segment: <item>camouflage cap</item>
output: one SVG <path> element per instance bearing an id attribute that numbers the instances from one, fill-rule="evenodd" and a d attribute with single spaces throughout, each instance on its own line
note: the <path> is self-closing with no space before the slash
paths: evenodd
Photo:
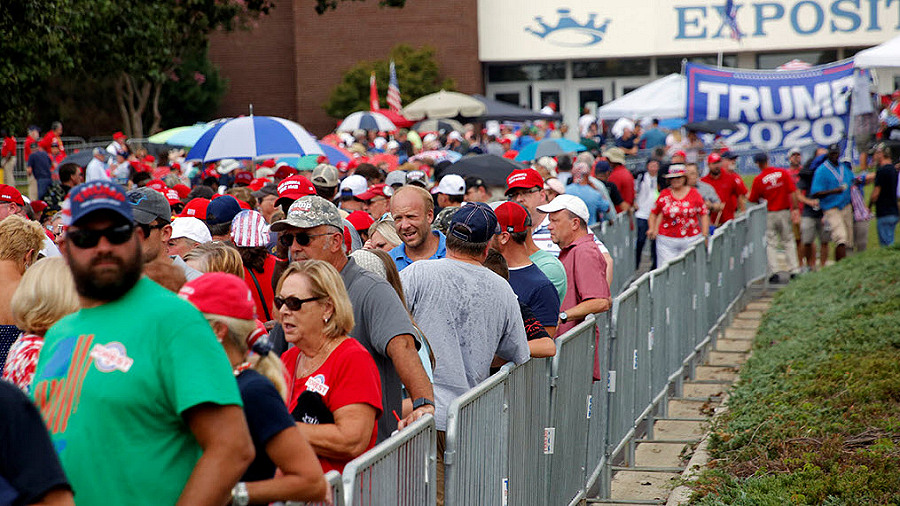
<path id="1" fill-rule="evenodd" d="M 446 234 L 451 222 L 452 217 L 455 212 L 459 210 L 459 206 L 455 207 L 444 207 L 435 217 L 432 223 L 432 230 L 437 230 L 445 234 Z"/>
<path id="2" fill-rule="evenodd" d="M 271 231 L 279 232 L 289 228 L 311 228 L 322 225 L 330 225 L 340 230 L 344 229 L 344 222 L 336 206 L 327 200 L 315 195 L 308 195 L 298 199 L 291 205 L 285 218 L 272 224 L 270 228 Z"/>

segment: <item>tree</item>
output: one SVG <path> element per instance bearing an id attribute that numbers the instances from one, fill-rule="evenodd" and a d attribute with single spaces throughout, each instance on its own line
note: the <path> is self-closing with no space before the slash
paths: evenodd
<path id="1" fill-rule="evenodd" d="M 159 101 L 160 109 L 166 112 L 161 125 L 163 129 L 192 124 L 200 119 L 209 119 L 215 114 L 221 99 L 228 89 L 227 80 L 219 74 L 218 70 L 208 57 L 205 47 L 200 53 L 186 55 L 183 63 L 168 76 L 168 80 L 163 86 Z"/>
<path id="2" fill-rule="evenodd" d="M 375 71 L 381 107 L 386 107 L 386 93 L 389 82 L 389 61 L 394 59 L 402 103 L 406 104 L 420 97 L 443 89 L 450 90 L 455 89 L 455 82 L 449 78 L 441 80 L 438 63 L 435 58 L 435 50 L 428 46 L 417 49 L 405 44 L 400 44 L 391 49 L 388 60 L 368 61 L 359 62 L 345 72 L 340 83 L 333 89 L 330 97 L 323 107 L 329 115 L 335 118 L 342 118 L 356 111 L 369 110 L 370 72 Z"/>

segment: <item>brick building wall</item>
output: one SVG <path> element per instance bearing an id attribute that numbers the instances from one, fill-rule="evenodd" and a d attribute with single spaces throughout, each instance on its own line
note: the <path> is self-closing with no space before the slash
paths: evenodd
<path id="1" fill-rule="evenodd" d="M 427 44 L 435 48 L 441 76 L 455 79 L 458 90 L 467 93 L 484 92 L 481 66 L 478 60 L 476 0 L 407 0 L 407 5 L 401 9 L 379 7 L 377 0 L 339 2 L 338 10 L 316 15 L 313 0 L 286 0 L 277 2 L 276 7 L 253 31 L 214 35 L 211 40 L 210 57 L 230 81 L 230 88 L 219 110 L 220 117 L 247 114 L 249 102 L 253 104 L 255 114 L 281 116 L 298 122 L 320 137 L 334 128 L 337 120 L 328 116 L 322 107 L 344 72 L 358 61 L 384 59 L 395 44 L 405 43 L 417 48 Z"/>

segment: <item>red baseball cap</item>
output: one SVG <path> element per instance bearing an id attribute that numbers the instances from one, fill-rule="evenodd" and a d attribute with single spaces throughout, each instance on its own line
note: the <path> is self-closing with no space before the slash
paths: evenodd
<path id="1" fill-rule="evenodd" d="M 518 151 L 510 149 L 503 153 L 502 157 L 507 159 L 514 160 L 517 155 L 518 155 Z"/>
<path id="2" fill-rule="evenodd" d="M 240 171 L 242 172 L 237 173 L 234 180 L 235 184 L 241 184 L 248 185 L 252 182 L 253 178 L 251 173 L 244 171 Z"/>
<path id="3" fill-rule="evenodd" d="M 183 285 L 178 294 L 182 298 L 192 303 L 200 312 L 247 320 L 256 320 L 256 306 L 251 293 L 245 282 L 235 275 L 221 272 L 212 272 L 203 275 Z"/>
<path id="4" fill-rule="evenodd" d="M 369 187 L 366 192 L 363 193 L 356 196 L 356 198 L 366 201 L 378 196 L 389 198 L 393 193 L 393 188 L 388 186 L 385 184 L 377 184 Z"/>
<path id="5" fill-rule="evenodd" d="M 261 189 L 266 184 L 271 182 L 266 178 L 256 178 L 251 181 L 248 186 L 252 191 L 257 191 Z"/>
<path id="6" fill-rule="evenodd" d="M 237 201 L 240 208 L 244 210 L 252 210 L 250 204 L 245 201 L 236 198 Z"/>
<path id="7" fill-rule="evenodd" d="M 316 195 L 316 191 L 314 186 L 306 177 L 299 175 L 293 175 L 280 182 L 277 187 L 278 197 L 275 204 L 279 206 L 282 199 L 288 199 L 292 201 L 299 199 L 301 197 L 309 195 Z"/>
<path id="8" fill-rule="evenodd" d="M 530 224 L 530 219 L 526 210 L 522 206 L 514 202 L 508 201 L 502 203 L 494 209 L 501 230 L 512 233 L 524 232 Z"/>
<path id="9" fill-rule="evenodd" d="M 681 150 L 674 152 L 673 156 L 677 156 L 686 157 L 686 152 L 682 150 Z"/>
<path id="10" fill-rule="evenodd" d="M 267 160 L 263 161 L 260 167 L 269 168 L 274 168 L 276 164 L 275 159 L 265 159 Z"/>
<path id="11" fill-rule="evenodd" d="M 116 140 L 123 138 L 127 138 L 127 137 L 123 132 L 119 131 L 118 131 L 113 134 L 113 139 Z"/>
<path id="12" fill-rule="evenodd" d="M 278 179 L 285 179 L 297 174 L 298 174 L 298 170 L 286 164 L 279 167 L 274 173 L 274 177 Z"/>
<path id="13" fill-rule="evenodd" d="M 710 165 L 721 162 L 722 158 L 720 154 L 714 152 L 707 156 L 707 165 Z"/>
<path id="14" fill-rule="evenodd" d="M 355 211 L 349 214 L 346 219 L 350 222 L 357 231 L 366 230 L 374 223 L 374 220 L 367 212 L 359 210 L 361 211 Z"/>
<path id="15" fill-rule="evenodd" d="M 528 167 L 527 169 L 514 170 L 507 178 L 507 194 L 511 189 L 522 188 L 528 189 L 535 187 L 543 188 L 544 184 L 543 179 L 537 171 Z"/>
<path id="16" fill-rule="evenodd" d="M 172 205 L 181 203 L 181 199 L 179 195 L 178 191 L 173 188 L 169 188 L 162 193 L 166 198 L 169 204 Z"/>
<path id="17" fill-rule="evenodd" d="M 156 161 L 156 157 L 152 156 L 154 155 L 145 155 L 142 159 L 143 162 L 148 163 L 152 163 Z"/>
<path id="18" fill-rule="evenodd" d="M 10 185 L 4 184 L 0 184 L 0 201 L 5 202 L 10 202 L 18 204 L 16 205 L 24 206 L 24 200 L 20 192 L 14 187 Z"/>
<path id="19" fill-rule="evenodd" d="M 183 198 L 187 197 L 191 190 L 187 185 L 183 184 L 177 184 L 173 186 L 173 189 L 176 190 L 180 198 L 184 199 Z"/>
<path id="20" fill-rule="evenodd" d="M 211 201 L 208 199 L 198 197 L 191 200 L 187 203 L 182 211 L 178 216 L 181 217 L 193 217 L 202 220 L 206 220 L 206 211 L 208 206 Z"/>
<path id="21" fill-rule="evenodd" d="M 30 205 L 35 214 L 39 216 L 49 207 L 47 203 L 41 200 L 34 200 L 30 202 Z"/>
<path id="22" fill-rule="evenodd" d="M 153 179 L 147 182 L 146 187 L 151 188 L 159 192 L 163 193 L 167 190 L 167 186 L 162 180 L 158 179 Z"/>

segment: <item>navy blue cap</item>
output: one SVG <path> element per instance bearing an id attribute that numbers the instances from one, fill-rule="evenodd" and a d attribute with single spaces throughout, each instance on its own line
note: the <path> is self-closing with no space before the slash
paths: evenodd
<path id="1" fill-rule="evenodd" d="M 612 170 L 612 168 L 609 162 L 605 160 L 598 160 L 595 165 L 594 169 L 596 173 L 601 173 L 608 172 Z"/>
<path id="2" fill-rule="evenodd" d="M 106 181 L 94 181 L 81 184 L 70 190 L 67 200 L 71 217 L 69 224 L 75 224 L 90 213 L 100 210 L 108 210 L 117 213 L 129 222 L 133 222 L 132 206 L 129 201 L 125 189 L 120 185 Z"/>
<path id="3" fill-rule="evenodd" d="M 209 225 L 215 225 L 223 223 L 230 223 L 236 215 L 242 211 L 238 202 L 232 195 L 226 195 L 213 199 L 208 205 L 206 213 L 206 223 Z"/>
<path id="4" fill-rule="evenodd" d="M 763 162 L 767 162 L 768 161 L 768 157 L 767 153 L 759 152 L 753 155 L 753 161 L 757 163 Z"/>
<path id="5" fill-rule="evenodd" d="M 738 158 L 738 155 L 729 150 L 727 150 L 723 152 L 722 151 L 721 156 L 723 159 L 727 159 L 734 160 Z"/>
<path id="6" fill-rule="evenodd" d="M 453 215 L 446 233 L 469 243 L 486 243 L 495 235 L 501 233 L 497 218 L 490 206 L 484 203 L 469 202 L 462 206 Z"/>

